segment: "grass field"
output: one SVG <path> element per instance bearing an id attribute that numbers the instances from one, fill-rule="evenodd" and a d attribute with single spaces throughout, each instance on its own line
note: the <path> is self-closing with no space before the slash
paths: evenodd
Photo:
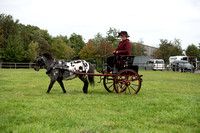
<path id="1" fill-rule="evenodd" d="M 108 93 L 104 88 L 102 82 L 101 84 L 95 83 L 95 87 L 89 87 L 88 95 L 82 92 L 83 83 L 78 79 L 76 79 L 69 81 L 64 81 L 65 86 L 67 93 L 63 95 L 61 87 L 56 83 L 49 94 L 45 94 L 49 83 L 49 77 L 45 74 L 45 70 L 40 70 L 38 73 L 31 69 L 0 69 L 0 132 L 29 133 L 58 133 L 73 132 L 90 133 L 97 132 L 101 133 L 120 132 L 124 133 L 129 132 L 163 132 L 200 133 L 200 74 L 187 73 L 169 72 L 140 71 L 139 73 L 144 75 L 142 87 L 140 91 L 137 95 L 128 95 L 112 93 Z M 99 79 L 99 77 L 95 77 L 96 83 Z"/>

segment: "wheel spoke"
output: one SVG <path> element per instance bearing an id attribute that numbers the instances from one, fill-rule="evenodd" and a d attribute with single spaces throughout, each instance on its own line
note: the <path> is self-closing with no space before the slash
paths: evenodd
<path id="1" fill-rule="evenodd" d="M 110 84 L 114 82 L 108 82 L 104 84 Z"/>
<path id="2" fill-rule="evenodd" d="M 125 89 L 126 91 L 127 86 L 123 86 L 125 87 L 121 89 L 120 92 L 120 93 L 124 91 Z"/>
<path id="3" fill-rule="evenodd" d="M 140 85 L 132 84 L 130 85 L 138 86 Z"/>
<path id="4" fill-rule="evenodd" d="M 137 81 L 139 79 L 131 79 L 133 80 L 129 80 L 131 81 L 134 82 L 132 81 Z"/>
<path id="5" fill-rule="evenodd" d="M 123 86 L 123 84 L 121 84 L 122 85 L 118 84 L 118 87 L 120 87 L 120 88 Z M 119 85 L 120 85 L 120 86 Z"/>
<path id="6" fill-rule="evenodd" d="M 128 86 L 129 93 L 131 94 L 130 88 Z"/>
<path id="7" fill-rule="evenodd" d="M 122 83 L 125 81 L 119 80 L 118 80 L 115 82 Z"/>
<path id="8" fill-rule="evenodd" d="M 130 87 L 136 92 L 136 91 L 131 85 Z"/>
<path id="9" fill-rule="evenodd" d="M 113 85 L 113 84 L 109 86 L 108 89 L 110 89 Z"/>

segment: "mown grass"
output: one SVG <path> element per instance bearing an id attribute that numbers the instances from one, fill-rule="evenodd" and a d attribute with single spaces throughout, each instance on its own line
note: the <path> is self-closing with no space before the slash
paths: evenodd
<path id="1" fill-rule="evenodd" d="M 38 73 L 31 69 L 0 69 L 0 132 L 31 133 L 41 133 L 45 132 L 52 133 L 79 132 L 83 133 L 102 132 L 108 133 L 113 132 L 176 132 L 184 133 L 193 132 L 200 132 L 200 74 L 187 73 L 169 72 L 140 71 L 144 76 L 141 91 L 136 95 L 121 95 L 114 93 L 109 93 L 103 88 L 103 83 L 99 84 L 97 82 L 94 88 L 90 87 L 89 88 L 88 94 L 83 94 L 82 89 L 83 83 L 78 79 L 68 81 L 64 81 L 65 86 L 67 93 L 63 94 L 61 89 L 57 82 L 49 94 L 45 94 L 49 83 L 49 77 L 45 74 L 45 70 L 40 70 Z M 96 83 L 100 77 L 95 77 Z"/>

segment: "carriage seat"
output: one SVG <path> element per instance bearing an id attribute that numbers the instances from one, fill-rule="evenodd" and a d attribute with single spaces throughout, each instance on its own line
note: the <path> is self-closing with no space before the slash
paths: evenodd
<path id="1" fill-rule="evenodd" d="M 121 56 L 120 59 L 120 64 L 121 68 L 118 70 L 125 69 L 126 68 L 131 69 L 137 72 L 138 72 L 138 68 L 139 69 L 137 65 L 133 65 L 133 63 L 135 56 Z"/>
<path id="2" fill-rule="evenodd" d="M 119 56 L 121 57 L 120 62 L 121 62 L 126 65 L 130 66 L 134 64 L 133 63 L 135 56 Z"/>

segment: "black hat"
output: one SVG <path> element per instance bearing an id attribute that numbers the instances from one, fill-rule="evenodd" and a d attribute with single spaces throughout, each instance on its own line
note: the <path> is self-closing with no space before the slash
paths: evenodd
<path id="1" fill-rule="evenodd" d="M 126 35 L 126 37 L 130 37 L 126 31 L 122 31 L 118 33 L 118 37 L 123 36 L 121 35 Z"/>

